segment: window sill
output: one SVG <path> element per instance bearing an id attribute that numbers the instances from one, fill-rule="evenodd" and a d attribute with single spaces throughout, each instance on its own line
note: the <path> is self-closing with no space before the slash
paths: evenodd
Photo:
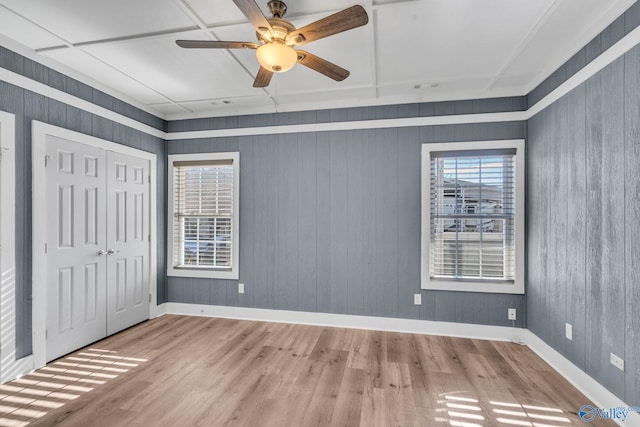
<path id="1" fill-rule="evenodd" d="M 449 291 L 466 292 L 489 293 L 521 294 L 525 294 L 524 283 L 512 282 L 511 283 L 483 281 L 482 282 L 472 281 L 467 282 L 458 280 L 435 280 L 428 278 L 423 278 L 421 286 L 421 289 L 426 290 L 434 290 Z"/>
<path id="2" fill-rule="evenodd" d="M 238 280 L 239 276 L 238 272 L 233 270 L 228 270 L 220 271 L 222 270 L 202 269 L 178 268 L 167 268 L 167 276 L 172 277 L 204 278 L 210 279 L 233 280 Z"/>

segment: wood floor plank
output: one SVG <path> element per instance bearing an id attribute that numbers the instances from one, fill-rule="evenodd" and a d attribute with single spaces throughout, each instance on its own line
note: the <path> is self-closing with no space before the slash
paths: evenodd
<path id="1" fill-rule="evenodd" d="M 356 369 L 347 367 L 345 370 L 339 392 L 340 399 L 336 401 L 336 406 L 332 416 L 331 423 L 332 426 L 360 426 L 362 403 L 365 375 L 363 369 Z"/>
<path id="2" fill-rule="evenodd" d="M 406 426 L 583 425 L 577 414 L 580 406 L 591 402 L 527 347 L 511 343 L 411 334 L 211 318 L 166 315 L 134 327 L 50 363 L 46 367 L 0 387 L 0 425 L 35 426 L 298 426 Z M 596 420 L 591 425 L 616 425 L 611 422 Z"/>

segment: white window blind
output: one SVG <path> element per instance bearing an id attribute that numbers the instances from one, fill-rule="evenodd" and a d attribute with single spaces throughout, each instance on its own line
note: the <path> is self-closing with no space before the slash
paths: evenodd
<path id="1" fill-rule="evenodd" d="M 429 178 L 430 216 L 429 274 L 431 279 L 470 281 L 484 281 L 513 283 L 516 275 L 516 231 L 515 227 L 516 199 L 515 148 L 477 151 L 430 152 Z"/>
<path id="2" fill-rule="evenodd" d="M 174 206 L 173 219 L 173 259 L 175 268 L 231 270 L 233 263 L 233 237 L 234 193 L 234 166 L 232 158 L 223 160 L 189 161 L 177 161 L 173 163 Z"/>

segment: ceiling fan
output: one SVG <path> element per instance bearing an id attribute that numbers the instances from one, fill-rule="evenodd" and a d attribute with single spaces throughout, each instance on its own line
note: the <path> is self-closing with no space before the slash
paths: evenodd
<path id="1" fill-rule="evenodd" d="M 257 31 L 257 42 L 183 40 L 176 40 L 177 45 L 184 48 L 256 49 L 256 55 L 260 68 L 253 85 L 255 87 L 264 87 L 268 86 L 274 73 L 289 71 L 297 62 L 337 81 L 341 81 L 350 75 L 349 71 L 303 50 L 295 50 L 292 46 L 298 46 L 364 25 L 368 23 L 368 15 L 362 6 L 356 5 L 331 15 L 298 29 L 288 21 L 283 18 L 288 7 L 283 1 L 275 0 L 268 1 L 268 7 L 273 17 L 268 19 L 264 15 L 254 0 L 233 0 Z"/>

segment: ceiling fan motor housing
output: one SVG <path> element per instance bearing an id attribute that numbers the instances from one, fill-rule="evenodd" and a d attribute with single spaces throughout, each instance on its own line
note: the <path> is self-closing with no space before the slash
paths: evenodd
<path id="1" fill-rule="evenodd" d="M 269 18 L 268 21 L 272 28 L 273 32 L 270 39 L 266 38 L 269 36 L 261 33 L 256 31 L 256 34 L 258 40 L 263 42 L 278 41 L 285 43 L 286 36 L 291 32 L 296 30 L 296 27 L 288 21 L 283 19 L 273 17 L 275 18 Z"/>

